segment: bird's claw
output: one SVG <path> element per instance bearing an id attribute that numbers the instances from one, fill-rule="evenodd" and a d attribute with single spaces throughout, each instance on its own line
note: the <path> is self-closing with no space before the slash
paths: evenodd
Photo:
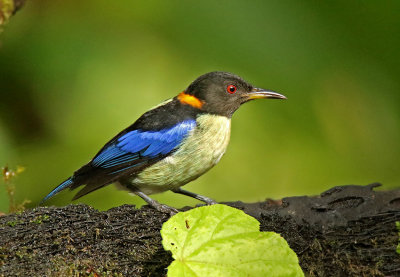
<path id="1" fill-rule="evenodd" d="M 206 201 L 206 204 L 209 205 L 214 205 L 219 203 L 212 199 L 208 199 L 210 200 Z"/>
<path id="2" fill-rule="evenodd" d="M 175 208 L 171 207 L 167 205 L 161 204 L 158 205 L 154 207 L 154 208 L 159 211 L 163 213 L 164 213 L 168 214 L 172 216 L 178 213 L 179 211 Z"/>

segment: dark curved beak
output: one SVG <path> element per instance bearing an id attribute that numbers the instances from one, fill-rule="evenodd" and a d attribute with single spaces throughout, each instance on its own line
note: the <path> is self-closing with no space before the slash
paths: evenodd
<path id="1" fill-rule="evenodd" d="M 276 92 L 259 88 L 254 88 L 247 94 L 248 100 L 259 99 L 265 98 L 266 100 L 267 98 L 274 99 L 287 99 L 287 97 L 283 95 Z"/>

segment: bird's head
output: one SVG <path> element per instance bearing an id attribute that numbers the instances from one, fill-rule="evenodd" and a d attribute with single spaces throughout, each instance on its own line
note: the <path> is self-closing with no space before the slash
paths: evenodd
<path id="1" fill-rule="evenodd" d="M 177 96 L 178 100 L 183 104 L 190 105 L 205 112 L 215 114 L 231 117 L 234 112 L 244 103 L 254 99 L 262 99 L 266 98 L 279 99 L 287 99 L 284 95 L 271 91 L 255 87 L 238 76 L 225 72 L 210 72 L 199 77 L 189 85 L 189 87 L 183 92 Z"/>

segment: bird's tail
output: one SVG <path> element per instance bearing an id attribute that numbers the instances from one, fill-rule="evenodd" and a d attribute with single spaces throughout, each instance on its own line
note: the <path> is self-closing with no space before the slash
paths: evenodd
<path id="1" fill-rule="evenodd" d="M 74 183 L 74 182 L 72 179 L 72 177 L 70 177 L 55 188 L 40 202 L 39 206 L 40 206 L 46 201 L 57 194 L 58 193 L 67 188 L 71 187 Z"/>

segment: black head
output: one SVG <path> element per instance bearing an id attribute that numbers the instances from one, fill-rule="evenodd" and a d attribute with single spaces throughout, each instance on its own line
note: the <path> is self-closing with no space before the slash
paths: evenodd
<path id="1" fill-rule="evenodd" d="M 178 98 L 182 103 L 191 105 L 205 112 L 215 114 L 231 117 L 234 112 L 240 107 L 240 105 L 251 100 L 261 98 L 271 98 L 286 99 L 286 97 L 278 93 L 253 87 L 252 85 L 241 78 L 233 74 L 225 72 L 210 72 L 199 77 L 194 81 L 190 85 L 185 91 L 178 96 Z"/>

